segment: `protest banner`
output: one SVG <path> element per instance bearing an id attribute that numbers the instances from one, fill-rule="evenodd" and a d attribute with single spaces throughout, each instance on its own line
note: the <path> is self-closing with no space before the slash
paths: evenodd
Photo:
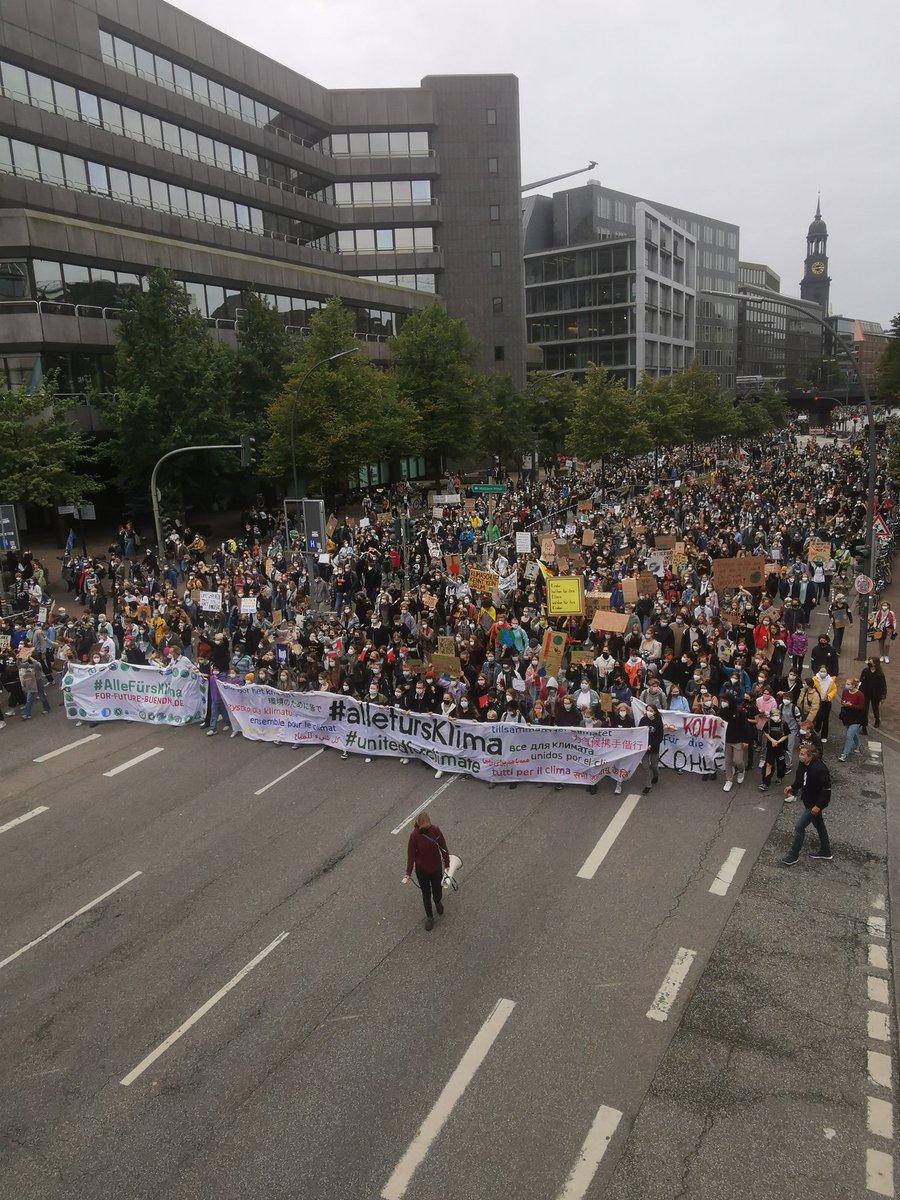
<path id="1" fill-rule="evenodd" d="M 257 597 L 253 596 L 241 597 L 240 604 L 240 611 L 241 615 L 255 615 L 257 611 Z"/>
<path id="2" fill-rule="evenodd" d="M 493 593 L 498 583 L 498 577 L 496 573 L 480 569 L 470 567 L 468 577 L 469 586 L 472 592 L 478 592 Z"/>
<path id="3" fill-rule="evenodd" d="M 437 639 L 437 654 L 441 656 L 456 656 L 456 642 L 454 637 L 450 636 L 439 636 Z"/>
<path id="4" fill-rule="evenodd" d="M 832 549 L 831 542 L 817 539 L 810 539 L 807 556 L 808 562 L 813 563 L 816 559 L 820 559 L 824 562 L 831 558 Z"/>
<path id="5" fill-rule="evenodd" d="M 532 539 L 531 532 L 517 532 L 515 536 L 516 554 L 530 554 L 532 546 Z"/>
<path id="6" fill-rule="evenodd" d="M 638 580 L 630 576 L 622 579 L 621 584 L 622 592 L 625 603 L 635 604 L 638 599 L 639 585 Z M 656 590 L 654 577 L 654 591 Z"/>
<path id="7" fill-rule="evenodd" d="M 545 669 L 547 676 L 558 676 L 567 642 L 567 635 L 563 632 L 548 629 L 544 636 L 541 649 L 540 663 Z"/>
<path id="8" fill-rule="evenodd" d="M 499 577 L 498 586 L 498 591 L 501 597 L 507 596 L 515 591 L 518 583 L 518 576 L 516 571 L 511 571 Z"/>
<path id="9" fill-rule="evenodd" d="M 63 680 L 63 697 L 68 719 L 93 722 L 124 720 L 159 725 L 182 725 L 204 720 L 208 682 L 187 658 L 181 657 L 174 665 L 165 667 L 134 665 L 117 659 L 105 664 L 68 664 Z"/>
<path id="10" fill-rule="evenodd" d="M 249 740 L 325 745 L 366 756 L 413 757 L 443 771 L 470 775 L 489 782 L 529 781 L 590 785 L 607 776 L 623 781 L 631 777 L 649 744 L 647 728 L 616 729 L 530 726 L 450 720 L 435 714 L 406 713 L 399 709 L 374 705 L 329 693 L 282 692 L 261 685 L 238 686 L 223 682 L 219 687 L 233 725 Z"/>
<path id="11" fill-rule="evenodd" d="M 218 612 L 222 611 L 222 594 L 217 591 L 203 591 L 201 590 L 199 594 L 199 606 L 203 611 L 214 612 Z"/>
<path id="12" fill-rule="evenodd" d="M 570 615 L 581 615 L 584 611 L 584 582 L 581 576 L 548 578 L 546 582 L 547 591 L 546 602 L 547 612 L 550 617 Z"/>
<path id="13" fill-rule="evenodd" d="M 714 559 L 713 564 L 713 577 L 716 588 L 760 587 L 764 584 L 765 557 L 744 556 L 740 557 Z"/>
<path id="14" fill-rule="evenodd" d="M 622 614 L 597 609 L 592 619 L 591 629 L 600 632 L 607 632 L 620 634 L 626 631 L 629 618 L 626 614 Z"/>
<path id="15" fill-rule="evenodd" d="M 726 722 L 715 715 L 689 714 L 679 711 L 659 710 L 666 731 L 659 752 L 660 767 L 701 774 L 709 774 L 724 768 L 724 750 Z M 635 697 L 632 701 L 632 710 L 636 723 L 643 717 L 646 706 Z"/>

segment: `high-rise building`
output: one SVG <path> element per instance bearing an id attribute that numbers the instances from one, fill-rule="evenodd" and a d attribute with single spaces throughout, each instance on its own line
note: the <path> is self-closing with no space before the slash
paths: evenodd
<path id="1" fill-rule="evenodd" d="M 329 296 L 339 295 L 355 314 L 358 335 L 377 358 L 406 315 L 439 297 L 451 315 L 463 318 L 481 345 L 483 366 L 525 375 L 518 85 L 514 76 L 431 76 L 412 88 L 330 90 L 284 67 L 160 0 L 30 0 L 0 6 L 0 385 L 33 381 L 50 368 L 60 371 L 60 389 L 79 392 L 87 381 L 102 384 L 115 334 L 116 305 L 156 264 L 174 271 L 218 338 L 233 338 L 244 292 L 255 289 L 284 315 L 285 324 L 300 331 Z"/>
<path id="2" fill-rule="evenodd" d="M 532 196 L 525 202 L 526 309 L 528 341 L 542 345 L 547 368 L 581 372 L 588 361 L 602 362 L 625 379 L 633 380 L 644 370 L 663 375 L 688 365 L 696 353 L 703 366 L 716 372 L 723 390 L 734 391 L 737 347 L 737 301 L 721 294 L 736 292 L 739 227 L 666 204 L 606 188 L 594 180 L 585 185 L 546 196 Z M 569 276 L 570 288 L 547 293 L 541 285 L 548 282 L 544 260 L 568 261 L 568 249 L 581 254 L 576 270 L 589 270 L 595 261 L 602 272 L 595 289 L 591 275 Z M 618 267 L 613 259 L 611 294 L 605 285 L 606 258 L 585 253 L 599 244 L 620 243 Z M 655 289 L 670 289 L 669 302 L 683 304 L 683 310 L 666 312 L 652 299 Z M 681 263 L 673 256 L 676 239 L 685 257 Z M 630 274 L 629 288 L 623 291 L 624 271 Z"/>
<path id="3" fill-rule="evenodd" d="M 822 327 L 815 318 L 823 315 L 820 305 L 812 300 L 793 299 L 789 306 L 772 297 L 754 296 L 750 292 L 739 307 L 737 391 L 742 392 L 752 391 L 767 383 L 784 391 L 814 379 L 822 354 Z M 780 293 L 781 281 L 777 273 L 765 264 L 740 262 L 739 267 L 739 285 L 749 285 Z"/>

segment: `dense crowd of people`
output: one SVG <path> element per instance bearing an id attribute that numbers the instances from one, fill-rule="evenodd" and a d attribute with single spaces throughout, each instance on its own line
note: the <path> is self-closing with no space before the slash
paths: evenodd
<path id="1" fill-rule="evenodd" d="M 476 496 L 452 476 L 441 486 L 460 501 L 411 515 L 407 484 L 367 495 L 361 515 L 331 517 L 326 545 L 311 554 L 280 513 L 259 504 L 245 512 L 234 538 L 214 543 L 175 523 L 159 556 L 126 521 L 103 557 L 66 552 L 62 574 L 68 594 L 52 602 L 46 566 L 27 553 L 8 555 L 11 612 L 0 627 L 5 707 L 30 720 L 35 699 L 49 712 L 48 690 L 67 661 L 95 663 L 120 657 L 132 664 L 167 663 L 186 655 L 210 681 L 206 735 L 231 729 L 217 683 L 253 682 L 288 691 L 325 690 L 456 719 L 548 726 L 648 726 L 650 783 L 656 783 L 666 711 L 717 715 L 725 721 L 724 789 L 731 790 L 756 765 L 761 789 L 769 788 L 797 763 L 799 745 L 827 745 L 835 715 L 846 730 L 841 757 L 856 753 L 871 721 L 877 728 L 887 691 L 883 666 L 897 631 L 891 607 L 879 603 L 870 624 L 872 654 L 859 677 L 839 670 L 844 637 L 854 643 L 854 572 L 865 525 L 867 470 L 862 444 L 825 445 L 784 433 L 744 452 L 690 466 L 684 453 L 648 457 L 613 473 L 561 465 L 537 478 L 508 479 L 502 496 Z M 552 619 L 546 613 L 548 579 L 579 575 L 586 594 L 585 613 Z M 764 557 L 765 577 L 727 588 L 716 582 L 716 560 Z M 888 513 L 896 498 L 893 481 L 879 478 L 880 511 Z M 410 514 L 407 562 L 397 524 Z M 544 642 L 548 630 L 566 635 L 552 653 Z M 809 633 L 814 612 L 827 614 L 816 637 Z M 597 613 L 622 614 L 615 631 Z M 496 577 L 488 591 L 483 587 L 485 569 Z M 532 534 L 527 554 L 516 535 Z"/>

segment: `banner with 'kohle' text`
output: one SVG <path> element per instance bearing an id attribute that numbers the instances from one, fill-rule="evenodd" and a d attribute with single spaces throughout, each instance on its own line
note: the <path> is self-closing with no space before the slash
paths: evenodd
<path id="1" fill-rule="evenodd" d="M 324 692 L 283 692 L 261 685 L 235 685 L 223 682 L 218 685 L 234 726 L 250 740 L 321 744 L 364 755 L 416 758 L 444 771 L 468 774 L 492 783 L 523 781 L 590 784 L 608 776 L 620 781 L 628 779 L 638 766 L 648 745 L 647 728 L 603 729 L 534 726 L 452 720 L 435 714 L 416 714 Z"/>

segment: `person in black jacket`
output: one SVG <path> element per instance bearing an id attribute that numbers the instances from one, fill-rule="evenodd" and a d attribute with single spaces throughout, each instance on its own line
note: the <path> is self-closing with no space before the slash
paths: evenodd
<path id="1" fill-rule="evenodd" d="M 868 734 L 868 720 L 870 708 L 874 715 L 874 724 L 877 729 L 880 725 L 880 706 L 887 694 L 887 688 L 886 679 L 879 659 L 873 656 L 868 659 L 867 664 L 860 676 L 860 689 L 865 697 L 861 733 Z"/>
<path id="2" fill-rule="evenodd" d="M 674 730 L 674 725 L 664 726 L 659 710 L 652 704 L 648 704 L 644 714 L 639 723 L 639 727 L 645 727 L 649 729 L 648 748 L 644 757 L 643 763 L 651 774 L 651 782 L 644 788 L 644 792 L 648 792 L 651 786 L 658 782 L 659 752 L 666 730 Z"/>
<path id="3" fill-rule="evenodd" d="M 831 798 L 831 782 L 829 770 L 822 761 L 816 748 L 809 744 L 802 744 L 798 753 L 799 761 L 798 769 L 793 783 L 785 789 L 785 796 L 791 798 L 800 797 L 804 805 L 804 811 L 796 822 L 793 841 L 790 851 L 781 861 L 783 865 L 792 866 L 798 861 L 808 825 L 813 824 L 819 837 L 819 849 L 817 853 L 811 853 L 809 857 L 815 860 L 831 861 L 832 855 L 828 832 L 822 815 Z"/>

